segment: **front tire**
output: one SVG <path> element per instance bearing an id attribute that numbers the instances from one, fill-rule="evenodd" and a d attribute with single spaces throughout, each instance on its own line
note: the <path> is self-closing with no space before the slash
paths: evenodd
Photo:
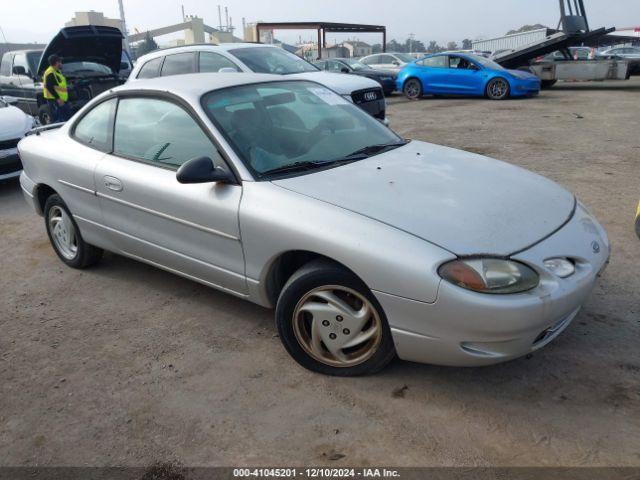
<path id="1" fill-rule="evenodd" d="M 416 78 L 409 78 L 405 83 L 403 87 L 403 93 L 405 97 L 411 100 L 416 100 L 420 99 L 423 95 L 423 90 L 422 83 Z"/>
<path id="2" fill-rule="evenodd" d="M 78 227 L 67 207 L 59 195 L 55 194 L 49 196 L 45 204 L 44 211 L 45 224 L 50 241 L 58 257 L 69 267 L 79 269 L 83 269 L 95 264 L 100 260 L 103 254 L 102 250 L 87 243 L 83 240 Z"/>
<path id="3" fill-rule="evenodd" d="M 379 303 L 364 283 L 349 271 L 330 261 L 318 260 L 309 263 L 301 268 L 288 280 L 279 297 L 276 309 L 276 323 L 281 340 L 289 354 L 303 367 L 323 374 L 337 376 L 356 376 L 372 374 L 384 368 L 395 356 L 395 349 L 386 317 Z"/>
<path id="4" fill-rule="evenodd" d="M 498 77 L 493 79 L 487 84 L 486 91 L 486 95 L 488 99 L 495 100 L 503 100 L 509 97 L 510 93 L 510 84 L 506 79 Z"/>

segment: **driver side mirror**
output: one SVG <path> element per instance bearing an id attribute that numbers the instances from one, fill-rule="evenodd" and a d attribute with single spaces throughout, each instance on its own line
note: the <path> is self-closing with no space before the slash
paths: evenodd
<path id="1" fill-rule="evenodd" d="M 349 73 L 349 69 L 346 67 L 342 67 L 341 69 L 341 73 Z"/>
<path id="2" fill-rule="evenodd" d="M 400 63 L 398 61 L 394 61 L 391 63 L 395 66 L 400 66 Z"/>
<path id="3" fill-rule="evenodd" d="M 182 184 L 189 184 L 212 183 L 216 182 L 225 183 L 233 182 L 232 176 L 226 171 L 221 168 L 215 166 L 211 158 L 202 156 L 190 160 L 183 164 L 178 170 L 176 174 L 177 181 Z"/>
<path id="4" fill-rule="evenodd" d="M 15 75 L 21 75 L 26 76 L 27 74 L 26 69 L 22 66 L 14 66 L 12 70 L 12 73 Z"/>

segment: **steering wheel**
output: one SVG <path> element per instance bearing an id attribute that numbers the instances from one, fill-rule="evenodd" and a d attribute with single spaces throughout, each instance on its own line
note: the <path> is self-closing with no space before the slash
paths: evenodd
<path id="1" fill-rule="evenodd" d="M 326 119 L 322 119 L 318 124 L 318 125 L 311 130 L 308 135 L 307 149 L 310 149 L 330 134 L 334 133 L 335 129 L 331 126 L 329 121 Z"/>

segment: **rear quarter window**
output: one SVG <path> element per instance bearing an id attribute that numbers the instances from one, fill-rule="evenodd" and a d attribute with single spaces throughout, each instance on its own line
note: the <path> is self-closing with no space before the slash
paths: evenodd
<path id="1" fill-rule="evenodd" d="M 166 56 L 162 67 L 161 76 L 167 76 L 192 73 L 196 73 L 196 64 L 195 60 L 196 56 L 195 52 L 190 53 L 183 53 L 170 55 Z"/>
<path id="2" fill-rule="evenodd" d="M 164 57 L 159 57 L 149 61 L 142 66 L 137 76 L 137 78 L 143 79 L 154 78 L 158 77 L 161 64 Z"/>

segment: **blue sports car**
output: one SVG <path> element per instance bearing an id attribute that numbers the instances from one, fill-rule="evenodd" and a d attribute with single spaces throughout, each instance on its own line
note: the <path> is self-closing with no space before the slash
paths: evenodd
<path id="1" fill-rule="evenodd" d="M 406 97 L 413 100 L 418 99 L 424 95 L 461 95 L 484 96 L 490 99 L 499 100 L 514 97 L 533 96 L 539 93 L 541 84 L 539 78 L 528 72 L 517 70 L 508 70 L 488 59 L 478 55 L 451 53 L 441 53 L 427 56 L 404 67 L 400 72 L 397 78 L 397 89 L 403 92 Z"/>

